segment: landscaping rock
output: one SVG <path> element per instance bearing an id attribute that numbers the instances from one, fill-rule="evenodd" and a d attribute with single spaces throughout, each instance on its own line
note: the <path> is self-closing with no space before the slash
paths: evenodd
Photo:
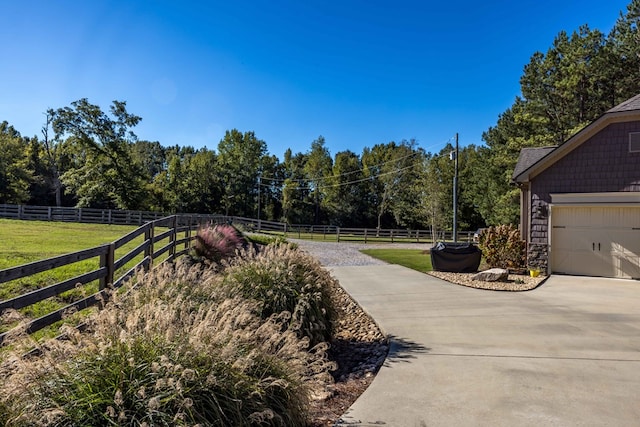
<path id="1" fill-rule="evenodd" d="M 477 280 L 481 281 L 494 282 L 498 281 L 507 282 L 509 273 L 508 270 L 499 268 L 491 268 L 493 269 L 486 270 L 478 273 L 472 276 L 472 280 Z"/>

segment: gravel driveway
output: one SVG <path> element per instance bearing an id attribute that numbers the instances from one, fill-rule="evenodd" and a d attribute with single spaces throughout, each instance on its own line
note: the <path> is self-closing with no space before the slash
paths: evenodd
<path id="1" fill-rule="evenodd" d="M 359 252 L 362 249 L 393 248 L 402 249 L 418 249 L 425 250 L 430 248 L 431 244 L 413 243 L 370 244 L 359 243 L 331 242 L 293 239 L 287 239 L 290 241 L 298 244 L 300 248 L 306 251 L 319 260 L 322 265 L 327 267 L 338 266 L 352 266 L 383 265 L 387 263 Z"/>

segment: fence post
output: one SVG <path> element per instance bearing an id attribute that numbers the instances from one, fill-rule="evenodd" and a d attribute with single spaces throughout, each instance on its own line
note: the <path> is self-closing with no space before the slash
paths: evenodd
<path id="1" fill-rule="evenodd" d="M 364 241 L 366 245 L 367 242 L 367 228 L 365 228 L 364 231 Z"/>
<path id="2" fill-rule="evenodd" d="M 23 207 L 24 209 L 23 205 L 19 205 L 18 208 L 18 219 L 22 220 L 23 218 Z"/>
<path id="3" fill-rule="evenodd" d="M 50 207 L 48 207 L 48 221 L 51 221 L 52 219 L 52 208 Z"/>
<path id="4" fill-rule="evenodd" d="M 99 285 L 99 289 L 101 290 L 105 289 L 108 285 L 113 284 L 114 274 L 115 248 L 115 243 L 108 244 L 108 249 L 106 254 L 101 255 L 100 260 L 100 267 L 102 268 L 106 267 L 107 271 L 105 276 L 100 279 Z"/>
<path id="5" fill-rule="evenodd" d="M 148 228 L 145 232 L 145 242 L 148 242 L 148 245 L 144 253 L 145 257 L 149 259 L 148 260 L 147 267 L 145 267 L 145 272 L 151 269 L 153 262 L 154 245 L 153 241 L 154 233 L 154 222 L 151 222 Z"/>
<path id="6" fill-rule="evenodd" d="M 173 260 L 175 256 L 176 248 L 176 243 L 175 245 L 176 239 L 176 238 L 177 216 L 175 214 L 172 218 L 170 226 L 172 228 L 172 232 L 170 236 L 170 246 L 171 244 L 169 251 L 169 260 Z"/>

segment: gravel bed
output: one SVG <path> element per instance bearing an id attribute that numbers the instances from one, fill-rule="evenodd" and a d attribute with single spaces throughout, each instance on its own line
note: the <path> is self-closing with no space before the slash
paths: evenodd
<path id="1" fill-rule="evenodd" d="M 476 281 L 472 280 L 474 273 L 455 273 L 431 271 L 427 274 L 452 283 L 469 287 L 480 289 L 500 291 L 526 291 L 534 289 L 540 285 L 546 278 L 546 276 L 539 276 L 534 278 L 526 275 L 522 275 L 510 274 L 506 282 L 498 282 Z"/>

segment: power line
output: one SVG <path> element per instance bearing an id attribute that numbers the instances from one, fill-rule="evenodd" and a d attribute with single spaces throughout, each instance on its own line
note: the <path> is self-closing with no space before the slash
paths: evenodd
<path id="1" fill-rule="evenodd" d="M 315 179 L 303 178 L 294 179 L 293 181 L 303 184 L 312 182 L 315 183 L 329 179 L 333 179 L 358 173 L 367 171 L 368 170 L 382 167 L 387 164 L 401 161 L 410 157 L 416 156 L 420 154 L 419 150 L 402 157 L 394 159 L 374 165 L 336 175 L 321 177 Z M 275 183 L 284 183 L 288 178 L 283 179 L 279 178 L 271 178 L 262 176 L 261 179 Z M 456 137 L 452 137 L 442 144 L 433 144 L 427 148 L 432 148 L 441 145 L 445 145 L 452 141 Z M 325 187 L 331 187 L 337 185 L 330 185 Z M 363 180 L 356 180 L 355 182 L 360 182 Z M 345 185 L 348 183 L 343 183 L 341 185 Z M 263 184 L 263 186 L 271 186 Z"/>
<path id="2" fill-rule="evenodd" d="M 294 180 L 301 183 L 306 182 L 315 182 L 324 180 L 337 178 L 365 171 L 365 170 L 370 169 L 381 167 L 389 163 L 402 161 L 407 158 L 415 156 L 419 154 L 419 152 L 412 152 L 411 154 L 395 159 L 390 160 L 376 165 L 368 166 L 365 168 L 354 170 L 340 174 L 316 178 L 317 179 L 304 178 L 296 179 Z M 287 178 L 283 179 L 277 178 L 268 178 L 262 177 L 263 180 L 274 182 L 278 182 L 283 183 Z"/>
<path id="3" fill-rule="evenodd" d="M 350 181 L 335 184 L 321 185 L 317 185 L 316 189 L 332 188 L 355 184 L 375 179 L 379 177 L 398 173 L 413 168 L 424 159 L 420 159 L 420 160 L 410 165 L 394 170 Z M 317 180 L 309 179 L 297 179 L 291 180 L 291 182 L 301 184 L 320 181 L 328 179 L 333 179 L 359 172 L 364 172 L 368 169 L 385 165 L 389 163 L 396 162 L 417 155 L 419 152 L 414 152 L 409 155 L 366 168 L 342 174 L 318 178 Z M 263 187 L 272 187 L 274 182 L 283 183 L 290 178 L 285 179 L 271 180 L 273 184 L 259 184 Z M 287 187 L 288 189 L 295 190 L 312 190 L 307 186 L 300 186 L 296 187 Z M 449 152 L 433 157 L 434 158 L 448 156 Z M 454 139 L 456 137 L 451 137 L 445 144 L 445 145 Z"/>
<path id="4" fill-rule="evenodd" d="M 394 170 L 373 175 L 355 180 L 335 184 L 319 185 L 315 188 L 317 189 L 334 188 L 363 182 L 372 180 L 380 177 L 398 173 L 413 168 L 421 162 L 416 162 L 412 164 L 395 170 Z M 288 189 L 295 190 L 310 190 L 310 187 L 303 187 L 299 186 L 297 187 L 287 187 Z M 265 184 L 261 184 L 261 186 L 266 187 L 271 187 L 272 185 Z M 335 177 L 326 177 L 328 180 Z M 296 180 L 292 181 L 296 183 Z"/>

